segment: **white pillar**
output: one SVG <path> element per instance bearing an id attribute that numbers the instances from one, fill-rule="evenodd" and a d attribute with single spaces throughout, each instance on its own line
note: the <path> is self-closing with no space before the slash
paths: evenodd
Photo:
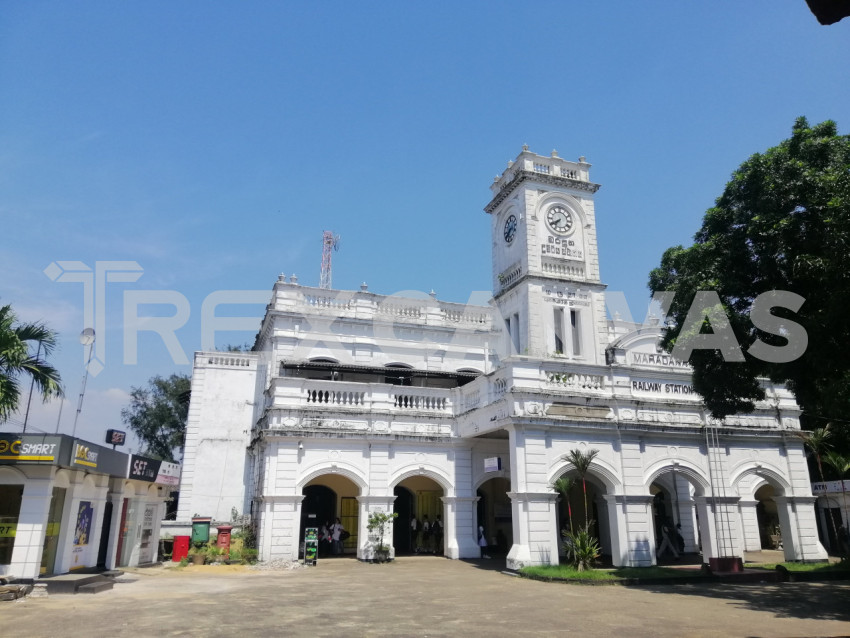
<path id="1" fill-rule="evenodd" d="M 616 566 L 650 566 L 656 563 L 656 548 L 652 507 L 653 495 L 603 495 L 608 505 L 608 512 L 611 541 L 612 562 Z"/>
<path id="2" fill-rule="evenodd" d="M 559 561 L 556 507 L 557 494 L 553 492 L 510 492 L 512 507 L 514 542 L 507 558 L 507 565 L 509 569 L 517 570 L 527 565 L 557 565 Z"/>
<path id="3" fill-rule="evenodd" d="M 52 495 L 53 483 L 52 476 L 47 476 L 42 479 L 28 478 L 25 483 L 17 525 L 17 530 L 11 560 L 9 573 L 19 578 L 38 578 L 39 576 L 48 515 Z"/>
<path id="4" fill-rule="evenodd" d="M 291 495 L 267 496 L 263 498 L 263 514 L 260 550 L 260 556 L 262 560 L 272 560 L 276 559 L 291 560 L 298 560 L 299 551 L 301 505 L 305 495 Z"/>
<path id="5" fill-rule="evenodd" d="M 759 551 L 762 549 L 760 532 L 758 523 L 757 512 L 758 500 L 742 500 L 738 503 L 743 535 L 744 551 Z"/>
<path id="6" fill-rule="evenodd" d="M 476 558 L 481 554 L 477 542 L 476 507 L 479 497 L 441 497 L 444 505 L 445 539 L 445 555 L 449 558 L 455 559 L 464 558 Z"/>
<path id="7" fill-rule="evenodd" d="M 813 496 L 774 496 L 780 523 L 785 561 L 797 561 L 814 562 L 828 559 L 827 553 L 819 541 L 817 534 L 814 506 L 817 498 Z"/>

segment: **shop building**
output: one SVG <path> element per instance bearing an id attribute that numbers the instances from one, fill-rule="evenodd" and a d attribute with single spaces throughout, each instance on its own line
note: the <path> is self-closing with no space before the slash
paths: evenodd
<path id="1" fill-rule="evenodd" d="M 39 435 L 0 433 L 0 574 L 30 579 L 95 567 L 113 568 L 119 565 L 133 565 L 156 560 L 159 535 L 159 523 L 165 510 L 166 487 L 134 474 L 131 460 L 139 462 L 140 458 L 66 435 Z M 172 477 L 163 480 L 175 481 L 180 467 L 169 463 Z M 142 462 L 160 462 L 141 458 Z"/>
<path id="2" fill-rule="evenodd" d="M 800 411 L 789 391 L 765 381 L 768 398 L 752 413 L 714 422 L 691 385 L 689 367 L 658 350 L 659 323 L 639 325 L 608 318 L 599 267 L 594 202 L 599 185 L 590 181 L 589 163 L 533 154 L 526 148 L 492 184 L 492 199 L 485 208 L 490 220 L 493 298 L 486 305 L 446 303 L 424 293 L 420 298 L 376 295 L 367 289 L 341 291 L 301 286 L 295 277 L 278 277 L 252 353 L 196 352 L 177 523 L 187 525 L 195 514 L 226 522 L 235 513 L 249 515 L 256 525 L 261 559 L 298 557 L 304 528 L 339 517 L 350 534 L 345 551 L 370 560 L 377 541 L 366 529 L 371 511 L 397 511 L 392 542 L 395 552 L 415 550 L 409 521 L 440 518 L 444 529 L 436 549 L 452 559 L 479 556 L 478 529 L 483 526 L 489 547 L 503 550 L 507 567 L 556 563 L 563 551 L 560 535 L 571 513 L 584 515 L 581 493 L 564 502 L 551 486 L 559 477 L 576 477 L 569 453 L 598 451 L 587 472 L 588 513 L 603 549 L 615 565 L 654 565 L 664 521 L 678 526 L 687 551 L 701 551 L 706 563 L 763 547 L 758 510 L 770 501 L 787 560 L 817 560 L 827 555 L 819 542 L 805 455 L 798 436 Z"/>

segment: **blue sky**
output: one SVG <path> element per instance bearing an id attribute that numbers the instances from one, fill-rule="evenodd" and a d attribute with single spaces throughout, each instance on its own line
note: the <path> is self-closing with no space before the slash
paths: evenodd
<path id="1" fill-rule="evenodd" d="M 597 216 L 602 276 L 611 290 L 624 292 L 636 316 L 645 313 L 647 276 L 667 246 L 689 243 L 707 209 L 741 161 L 789 136 L 794 118 L 835 119 L 844 134 L 850 122 L 850 21 L 821 27 L 801 0 L 735 3 L 657 2 L 559 2 L 217 2 L 34 2 L 4 3 L 0 11 L 0 213 L 5 231 L 0 260 L 0 303 L 12 303 L 23 319 L 45 321 L 60 332 L 61 347 L 54 357 L 68 389 L 59 429 L 70 433 L 85 355 L 76 337 L 84 326 L 82 285 L 52 281 L 43 270 L 55 261 L 136 261 L 144 271 L 137 281 L 106 285 L 105 369 L 90 381 L 77 430 L 96 441 L 107 427 L 118 427 L 128 391 L 155 374 L 190 373 L 190 365 L 177 365 L 156 335 L 141 332 L 137 364 L 125 364 L 123 291 L 172 290 L 187 299 L 191 315 L 177 334 L 187 356 L 200 347 L 200 306 L 216 290 L 269 290 L 279 273 L 295 274 L 306 285 L 318 285 L 323 229 L 341 234 L 341 249 L 334 256 L 334 288 L 351 289 L 366 281 L 373 292 L 434 289 L 443 300 L 462 301 L 490 285 L 489 218 L 483 212 L 493 177 L 528 144 L 535 153 L 587 158 L 598 183 Z M 30 425 L 53 432 L 60 406 L 58 402 L 33 408 Z M 250 333 L 221 334 L 218 344 L 252 341 Z M 261 315 L 261 306 L 230 307 L 231 314 Z M 142 306 L 140 314 L 171 314 L 169 306 Z M 20 416 L 3 429 L 19 427 Z"/>

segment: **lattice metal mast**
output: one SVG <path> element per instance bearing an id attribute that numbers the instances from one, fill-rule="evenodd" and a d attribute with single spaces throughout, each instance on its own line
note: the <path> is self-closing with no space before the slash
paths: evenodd
<path id="1" fill-rule="evenodd" d="M 339 235 L 334 235 L 332 231 L 323 231 L 323 244 L 322 259 L 320 279 L 320 288 L 329 289 L 332 287 L 332 252 L 339 249 Z"/>

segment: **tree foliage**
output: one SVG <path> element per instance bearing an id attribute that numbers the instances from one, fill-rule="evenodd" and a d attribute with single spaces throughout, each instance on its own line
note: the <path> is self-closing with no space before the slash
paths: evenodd
<path id="1" fill-rule="evenodd" d="M 4 422 L 17 410 L 21 395 L 21 377 L 28 378 L 32 380 L 45 401 L 54 396 L 62 396 L 61 381 L 58 371 L 46 362 L 56 345 L 56 334 L 41 323 L 19 323 L 15 314 L 10 305 L 0 306 L 0 423 Z"/>
<path id="2" fill-rule="evenodd" d="M 150 379 L 146 388 L 131 388 L 131 404 L 122 410 L 122 420 L 138 437 L 144 446 L 143 454 L 159 459 L 174 462 L 183 446 L 188 412 L 191 381 L 189 376 L 174 374 L 167 378 L 156 376 Z"/>
<path id="3" fill-rule="evenodd" d="M 850 323 L 846 311 L 850 282 L 850 136 L 838 136 L 836 124 L 830 120 L 811 127 L 803 117 L 796 120 L 790 138 L 765 152 L 753 155 L 736 170 L 724 191 L 705 215 L 693 247 L 670 247 L 649 279 L 650 290 L 676 292 L 662 346 L 672 351 L 697 290 L 717 292 L 746 361 L 726 362 L 718 350 L 694 350 L 689 362 L 694 367 L 693 384 L 717 419 L 733 413 L 753 411 L 755 401 L 766 398 L 757 378 L 763 377 L 786 384 L 808 416 L 826 420 L 843 418 L 850 413 Z M 769 345 L 786 346 L 786 338 L 754 327 L 749 314 L 756 296 L 771 290 L 791 291 L 806 299 L 797 313 L 775 306 L 770 313 L 803 326 L 809 338 L 805 354 L 789 363 L 766 363 L 746 351 L 759 339 Z M 706 321 L 701 332 L 712 332 Z"/>

